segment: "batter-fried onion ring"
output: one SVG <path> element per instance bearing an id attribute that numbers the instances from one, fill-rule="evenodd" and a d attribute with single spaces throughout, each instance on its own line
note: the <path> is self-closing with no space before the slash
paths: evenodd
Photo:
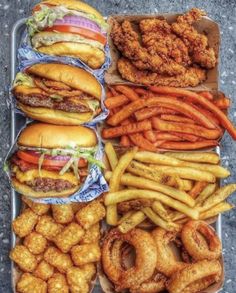
<path id="1" fill-rule="evenodd" d="M 134 229 L 129 232 L 125 234 L 120 233 L 117 229 L 114 229 L 109 232 L 104 241 L 102 249 L 102 262 L 104 270 L 106 274 L 109 278 L 116 286 L 118 290 L 132 288 L 136 289 L 140 284 L 147 280 L 151 278 L 154 272 L 156 265 L 157 253 L 156 249 L 155 244 L 151 236 L 148 232 L 138 229 Z M 117 265 L 117 256 L 119 259 L 119 254 L 117 255 L 112 254 L 112 246 L 115 240 L 120 240 L 129 244 L 134 247 L 136 256 L 135 260 L 135 264 L 130 268 L 124 270 L 120 264 Z M 121 241 L 117 245 L 121 247 Z"/>
<path id="2" fill-rule="evenodd" d="M 181 238 L 184 245 L 188 253 L 192 256 L 194 260 L 202 260 L 206 259 L 211 260 L 220 258 L 222 247 L 221 242 L 219 238 L 213 229 L 208 224 L 203 221 L 189 221 L 183 228 L 181 234 Z M 199 236 L 199 234 L 203 236 L 207 241 L 208 245 L 201 245 L 202 242 Z"/>
<path id="3" fill-rule="evenodd" d="M 193 264 L 188 265 L 188 266 L 172 275 L 172 276 L 167 286 L 168 291 L 171 293 L 195 293 L 205 289 L 215 282 L 219 281 L 219 279 L 222 273 L 222 268 L 220 262 L 216 260 L 206 261 L 208 260 L 204 260 Z"/>

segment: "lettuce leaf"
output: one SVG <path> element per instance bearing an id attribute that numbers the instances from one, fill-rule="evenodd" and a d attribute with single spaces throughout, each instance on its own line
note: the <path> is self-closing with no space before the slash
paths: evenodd
<path id="1" fill-rule="evenodd" d="M 16 76 L 13 84 L 13 88 L 17 86 L 22 85 L 30 87 L 34 87 L 34 82 L 32 78 L 28 75 L 24 73 L 20 72 L 18 72 Z"/>

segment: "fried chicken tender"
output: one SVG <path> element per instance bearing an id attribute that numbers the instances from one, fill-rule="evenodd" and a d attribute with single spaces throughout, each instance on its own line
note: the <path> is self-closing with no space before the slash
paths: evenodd
<path id="1" fill-rule="evenodd" d="M 35 269 L 37 265 L 37 261 L 35 257 L 25 246 L 21 245 L 17 245 L 11 250 L 10 254 L 10 258 L 19 266 L 22 271 L 27 272 L 33 272 Z"/>
<path id="2" fill-rule="evenodd" d="M 99 223 L 96 223 L 87 230 L 86 230 L 84 235 L 80 242 L 80 244 L 87 244 L 94 243 L 98 243 L 98 242 L 100 238 L 100 227 Z"/>
<path id="3" fill-rule="evenodd" d="M 140 43 L 138 33 L 136 33 L 132 27 L 131 23 L 128 21 L 124 21 L 121 25 L 116 21 L 114 21 L 111 34 L 114 43 L 124 56 L 131 60 L 134 65 L 140 70 L 148 70 L 162 74 L 167 74 L 171 76 L 173 75 L 182 74 L 185 72 L 185 67 L 177 63 L 173 60 L 167 57 L 162 56 L 162 57 L 157 54 L 152 55 L 148 52 L 147 48 L 143 47 Z"/>
<path id="4" fill-rule="evenodd" d="M 152 85 L 152 84 L 165 86 L 182 87 L 192 86 L 192 87 L 196 86 L 202 82 L 206 79 L 206 74 L 205 70 L 195 67 L 190 67 L 184 74 L 173 77 L 171 77 L 160 75 L 147 71 L 142 71 L 137 69 L 128 59 L 124 58 L 120 58 L 117 63 L 118 69 L 123 79 L 125 79 L 131 82 L 146 85 Z"/>
<path id="5" fill-rule="evenodd" d="M 72 223 L 68 225 L 62 230 L 62 232 L 57 235 L 54 242 L 56 245 L 61 251 L 65 253 L 69 252 L 71 248 L 75 245 L 79 243 L 83 236 L 85 232 L 84 231 L 80 225 L 76 223 Z"/>
<path id="6" fill-rule="evenodd" d="M 25 238 L 23 244 L 24 242 L 24 244 L 32 254 L 40 254 L 44 252 L 47 246 L 47 239 L 42 235 L 38 233 L 33 231 L 28 235 Z"/>
<path id="7" fill-rule="evenodd" d="M 159 19 L 154 18 L 150 19 L 144 19 L 140 21 L 139 26 L 141 31 L 142 37 L 142 41 L 144 45 L 148 50 L 151 55 L 158 54 L 163 58 L 167 57 L 171 58 L 176 62 L 185 66 L 191 64 L 191 60 L 188 53 L 188 49 L 182 40 L 172 33 L 171 29 L 171 25 L 164 19 Z"/>
<path id="8" fill-rule="evenodd" d="M 90 228 L 92 226 L 97 223 L 105 217 L 106 211 L 103 205 L 103 204 L 96 200 L 91 202 L 83 208 L 76 213 L 76 219 L 81 226 L 86 230 Z"/>
<path id="9" fill-rule="evenodd" d="M 30 209 L 28 208 L 24 210 L 22 214 L 17 217 L 12 223 L 12 227 L 15 234 L 22 238 L 26 236 L 31 233 L 38 220 L 38 215 L 37 215 Z"/>
<path id="10" fill-rule="evenodd" d="M 39 220 L 37 225 L 36 226 L 35 230 L 40 234 L 41 234 L 47 239 L 52 241 L 55 239 L 56 235 L 60 233 L 62 231 L 63 227 L 62 225 L 56 223 L 54 219 L 50 216 L 46 215 L 43 215 Z"/>
<path id="11" fill-rule="evenodd" d="M 54 220 L 58 223 L 62 224 L 66 224 L 72 222 L 73 218 L 74 218 L 74 214 L 72 206 L 69 204 L 63 204 L 61 205 L 52 205 L 52 211 Z"/>
<path id="12" fill-rule="evenodd" d="M 55 267 L 58 271 L 62 273 L 66 273 L 67 269 L 74 265 L 73 264 L 69 254 L 65 254 L 63 253 L 58 249 L 54 247 L 49 247 L 44 254 L 44 258 L 46 262 Z"/>
<path id="13" fill-rule="evenodd" d="M 55 273 L 48 281 L 48 293 L 69 293 L 69 288 L 66 279 L 64 275 L 59 273 Z"/>
<path id="14" fill-rule="evenodd" d="M 21 277 L 17 284 L 17 292 L 22 293 L 47 293 L 47 283 L 44 281 L 36 277 L 29 273 L 23 273 Z"/>
<path id="15" fill-rule="evenodd" d="M 216 55 L 213 48 L 210 48 L 208 42 L 208 38 L 204 35 L 200 33 L 193 27 L 193 23 L 201 19 L 206 13 L 200 9 L 194 8 L 185 14 L 179 16 L 176 21 L 172 24 L 172 28 L 173 32 L 179 36 L 183 41 L 189 49 L 190 54 L 193 61 L 194 62 L 205 68 L 210 69 L 215 67 L 217 61 L 216 59 Z"/>
<path id="16" fill-rule="evenodd" d="M 78 245 L 74 246 L 71 250 L 71 256 L 73 261 L 75 265 L 80 266 L 90 263 L 97 262 L 100 260 L 101 254 L 100 248 L 99 244 L 95 243 L 90 243 L 92 244 L 88 244 Z"/>
<path id="17" fill-rule="evenodd" d="M 46 214 L 50 209 L 50 205 L 48 204 L 43 204 L 34 202 L 27 197 L 26 196 L 22 196 L 22 198 L 23 202 L 31 208 L 34 212 L 35 213 L 40 216 L 41 215 Z"/>
<path id="18" fill-rule="evenodd" d="M 54 271 L 54 267 L 50 265 L 50 264 L 43 260 L 38 264 L 38 265 L 35 270 L 34 272 L 34 276 L 35 276 L 45 281 L 46 281 L 53 275 Z"/>

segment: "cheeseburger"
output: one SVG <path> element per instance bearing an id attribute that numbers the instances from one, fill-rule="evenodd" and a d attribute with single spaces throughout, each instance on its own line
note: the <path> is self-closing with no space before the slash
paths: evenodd
<path id="1" fill-rule="evenodd" d="M 105 60 L 105 55 L 104 48 L 106 44 L 106 24 L 101 14 L 97 10 L 85 3 L 74 0 L 47 0 L 40 3 L 34 7 L 32 16 L 26 22 L 32 46 L 36 50 L 47 55 L 68 56 L 81 59 L 85 63 L 94 69 L 100 68 Z"/>
<path id="2" fill-rule="evenodd" d="M 16 191 L 24 195 L 37 198 L 54 197 L 66 197 L 72 195 L 80 188 L 87 176 L 89 164 L 92 163 L 102 166 L 94 157 L 97 149 L 97 137 L 93 130 L 82 126 L 58 126 L 49 124 L 35 123 L 25 128 L 20 134 L 17 143 L 17 150 L 9 160 L 12 184 Z"/>
<path id="3" fill-rule="evenodd" d="M 101 102 L 102 90 L 101 86 L 94 76 L 83 69 L 68 65 L 56 63 L 50 63 L 46 64 L 36 64 L 17 74 L 13 86 L 13 93 L 16 98 L 18 108 L 22 110 L 27 116 L 33 119 L 45 122 L 62 125 L 77 125 L 91 121 L 101 110 Z"/>

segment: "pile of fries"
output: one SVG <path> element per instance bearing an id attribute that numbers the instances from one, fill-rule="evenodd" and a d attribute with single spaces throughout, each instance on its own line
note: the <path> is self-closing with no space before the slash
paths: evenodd
<path id="1" fill-rule="evenodd" d="M 111 113 L 105 123 L 111 127 L 104 128 L 102 132 L 103 139 L 120 138 L 120 144 L 125 147 L 136 146 L 144 150 L 150 151 L 167 150 L 192 150 L 216 147 L 223 134 L 225 129 L 236 139 L 236 130 L 225 113 L 230 105 L 230 100 L 221 93 L 217 93 L 217 96 L 207 91 L 197 93 L 190 91 L 176 88 L 151 86 L 147 89 L 139 87 L 131 87 L 124 85 L 116 85 L 108 88 L 105 104 Z"/>
<path id="2" fill-rule="evenodd" d="M 149 219 L 151 223 L 161 227 L 169 231 L 173 231 L 180 229 L 181 225 L 190 219 L 199 220 L 208 220 L 216 216 L 220 213 L 230 210 L 234 207 L 225 201 L 236 189 L 236 184 L 230 184 L 220 188 L 218 185 L 219 178 L 227 178 L 231 173 L 226 169 L 219 165 L 219 156 L 213 152 L 177 152 L 179 153 L 170 152 L 162 154 L 145 151 L 140 151 L 135 147 L 123 154 L 118 159 L 118 155 L 110 142 L 105 145 L 105 152 L 109 162 L 111 171 L 107 171 L 105 175 L 110 187 L 109 193 L 105 195 L 104 201 L 106 208 L 107 224 L 117 226 L 122 233 L 126 233 L 138 225 L 143 224 Z"/>

